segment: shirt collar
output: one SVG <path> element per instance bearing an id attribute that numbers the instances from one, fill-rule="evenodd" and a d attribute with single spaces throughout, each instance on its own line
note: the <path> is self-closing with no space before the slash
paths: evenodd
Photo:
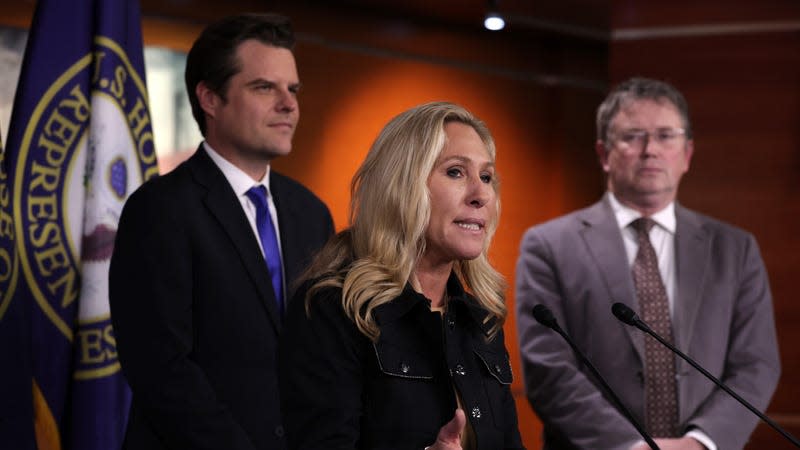
<path id="1" fill-rule="evenodd" d="M 416 308 L 424 307 L 424 311 L 429 311 L 430 301 L 421 293 L 414 290 L 410 283 L 406 283 L 402 294 L 396 298 L 375 308 L 374 313 L 378 324 L 386 324 L 399 319 Z M 464 289 L 456 274 L 451 273 L 447 283 L 448 308 L 465 308 L 477 326 L 487 335 L 494 323 L 493 319 L 485 324 L 484 320 L 488 314 Z"/>
<path id="2" fill-rule="evenodd" d="M 609 202 L 616 219 L 619 228 L 624 229 L 635 220 L 643 216 L 641 213 L 619 202 L 612 192 L 608 192 Z M 676 225 L 675 206 L 674 202 L 670 202 L 666 207 L 649 217 L 663 229 L 672 234 L 676 232 Z"/>
<path id="3" fill-rule="evenodd" d="M 238 197 L 245 195 L 248 190 L 254 186 L 263 185 L 267 188 L 267 192 L 269 192 L 270 166 L 268 164 L 264 177 L 260 180 L 254 182 L 252 178 L 239 168 L 219 154 L 205 141 L 203 143 L 205 149 L 211 158 L 222 172 Z"/>

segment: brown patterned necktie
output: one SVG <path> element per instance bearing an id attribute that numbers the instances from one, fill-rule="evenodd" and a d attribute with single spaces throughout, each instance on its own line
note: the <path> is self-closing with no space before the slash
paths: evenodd
<path id="1" fill-rule="evenodd" d="M 678 414 L 676 388 L 676 373 L 674 357 L 669 350 L 652 338 L 645 337 L 645 391 L 646 427 L 653 437 L 677 437 Z M 642 318 L 654 331 L 669 342 L 673 342 L 673 338 L 668 301 L 665 288 L 658 267 L 658 259 L 649 238 L 649 232 L 655 223 L 651 218 L 639 218 L 630 224 L 637 232 L 638 250 L 633 267 L 633 278 Z"/>

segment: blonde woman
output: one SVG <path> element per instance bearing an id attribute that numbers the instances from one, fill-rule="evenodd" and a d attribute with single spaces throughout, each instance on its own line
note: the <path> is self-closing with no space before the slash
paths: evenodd
<path id="1" fill-rule="evenodd" d="M 443 102 L 420 105 L 393 118 L 379 134 L 352 183 L 351 226 L 327 244 L 305 275 L 305 282 L 290 306 L 280 350 L 280 386 L 285 425 L 290 449 L 522 449 L 514 402 L 509 389 L 512 377 L 502 329 L 507 312 L 503 300 L 504 281 L 488 262 L 487 251 L 499 217 L 494 141 L 484 123 L 458 105 Z"/>

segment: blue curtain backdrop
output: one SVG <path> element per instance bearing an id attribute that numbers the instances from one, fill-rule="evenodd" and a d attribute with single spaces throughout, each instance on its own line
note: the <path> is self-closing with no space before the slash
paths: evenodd
<path id="1" fill-rule="evenodd" d="M 33 449 L 117 450 L 121 446 L 131 396 L 120 369 L 108 305 L 107 273 L 119 215 L 126 197 L 140 184 L 158 173 L 147 99 L 138 1 L 123 0 L 39 0 L 31 26 L 0 169 L 0 448 Z"/>

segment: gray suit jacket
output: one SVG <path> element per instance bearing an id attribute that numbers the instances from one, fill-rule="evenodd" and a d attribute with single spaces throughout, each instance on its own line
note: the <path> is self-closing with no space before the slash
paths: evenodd
<path id="1" fill-rule="evenodd" d="M 579 449 L 626 450 L 641 437 L 606 397 L 560 336 L 536 322 L 530 311 L 539 302 L 549 307 L 562 327 L 568 333 L 639 421 L 644 424 L 644 391 L 643 387 L 644 333 L 620 322 L 610 313 L 613 302 L 622 302 L 639 312 L 622 237 L 607 198 L 594 205 L 527 230 L 523 238 L 517 268 L 516 288 L 517 322 L 527 398 L 543 422 L 545 449 Z M 756 241 L 749 233 L 676 205 L 677 228 L 675 237 L 678 286 L 674 306 L 673 328 L 676 346 L 758 408 L 765 409 L 776 386 L 780 370 L 769 282 Z M 677 359 L 679 419 L 683 431 L 697 426 L 723 450 L 742 449 L 759 419 L 682 360 Z"/>

